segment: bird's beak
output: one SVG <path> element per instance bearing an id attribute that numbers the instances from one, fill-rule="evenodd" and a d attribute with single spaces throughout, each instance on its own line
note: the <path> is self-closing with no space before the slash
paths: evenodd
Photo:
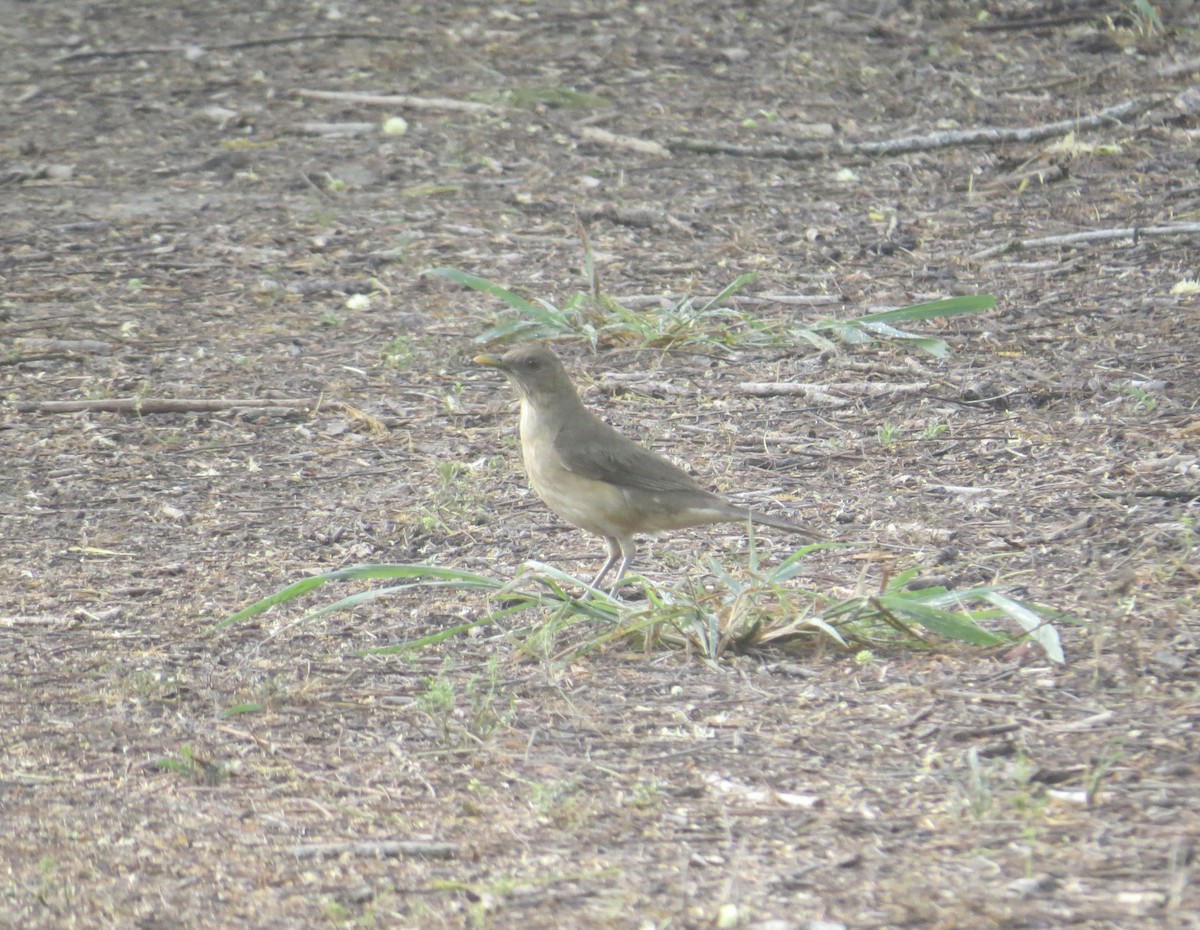
<path id="1" fill-rule="evenodd" d="M 501 361 L 497 356 L 485 355 L 481 355 L 474 357 L 473 361 L 477 364 L 493 367 L 502 367 Z"/>

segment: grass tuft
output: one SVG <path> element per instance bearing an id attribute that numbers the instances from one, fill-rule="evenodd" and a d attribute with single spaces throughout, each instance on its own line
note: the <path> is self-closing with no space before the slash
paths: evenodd
<path id="1" fill-rule="evenodd" d="M 838 545 L 825 543 L 803 546 L 770 570 L 759 566 L 752 536 L 749 566 L 738 576 L 712 563 L 705 581 L 662 588 L 637 575 L 626 580 L 641 587 L 641 600 L 629 602 L 592 588 L 574 576 L 539 562 L 528 562 L 516 577 L 508 580 L 432 565 L 363 565 L 309 577 L 250 605 L 215 626 L 218 631 L 300 597 L 325 584 L 344 581 L 401 581 L 393 585 L 360 591 L 309 612 L 279 632 L 358 605 L 415 589 L 446 588 L 489 596 L 488 609 L 477 618 L 425 636 L 365 651 L 376 656 L 422 649 L 517 614 L 535 611 L 539 618 L 514 635 L 525 637 L 523 649 L 559 658 L 576 657 L 620 640 L 632 640 L 644 648 L 681 648 L 714 662 L 729 654 L 764 647 L 811 647 L 824 642 L 855 653 L 879 647 L 933 649 L 939 640 L 986 648 L 1007 647 L 1025 638 L 1035 641 L 1053 662 L 1066 662 L 1054 621 L 1077 622 L 1074 618 L 1040 605 L 1013 599 L 994 587 L 982 586 L 963 591 L 909 585 L 918 574 L 916 568 L 887 579 L 877 590 L 845 597 L 794 585 L 811 553 Z M 566 650 L 559 645 L 566 630 L 577 631 L 582 623 L 587 625 Z M 1014 635 L 996 624 L 1007 619 L 1024 631 Z"/>
<path id="2" fill-rule="evenodd" d="M 919 349 L 941 358 L 950 352 L 945 340 L 902 330 L 895 324 L 977 313 L 995 308 L 995 299 L 989 295 L 962 296 L 840 320 L 827 319 L 792 328 L 728 306 L 728 300 L 757 277 L 752 274 L 741 274 L 710 299 L 699 300 L 687 296 L 670 307 L 630 309 L 603 293 L 585 233 L 581 231 L 585 244 L 584 270 L 589 282 L 589 290 L 573 292 L 561 305 L 542 298 L 530 300 L 505 287 L 465 271 L 443 267 L 429 269 L 422 273 L 444 278 L 499 299 L 513 312 L 475 339 L 478 343 L 491 345 L 531 339 L 583 339 L 591 345 L 625 345 L 658 349 L 689 346 L 750 347 L 780 347 L 806 344 L 825 352 L 836 348 L 835 340 L 847 346 L 864 346 L 883 341 Z"/>

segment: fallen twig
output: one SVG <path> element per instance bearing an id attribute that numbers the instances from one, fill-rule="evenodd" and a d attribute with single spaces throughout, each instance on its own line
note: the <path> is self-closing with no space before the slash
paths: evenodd
<path id="1" fill-rule="evenodd" d="M 377 131 L 379 127 L 377 123 L 367 122 L 346 122 L 336 123 L 313 121 L 308 121 L 300 124 L 297 128 L 301 134 L 329 137 L 369 135 Z"/>
<path id="2" fill-rule="evenodd" d="M 805 394 L 814 390 L 823 391 L 832 391 L 849 396 L 866 396 L 918 394 L 929 389 L 929 381 L 919 381 L 902 384 L 891 382 L 860 382 L 839 382 L 833 385 L 821 385 L 797 382 L 744 382 L 738 385 L 738 389 L 744 393 L 759 396 Z"/>
<path id="3" fill-rule="evenodd" d="M 266 410 L 279 407 L 286 410 L 303 409 L 315 409 L 321 404 L 320 400 L 306 400 L 259 398 L 255 399 L 177 398 L 112 398 L 91 400 L 14 402 L 12 406 L 17 412 L 56 413 L 93 412 L 111 412 L 135 415 L 171 413 L 206 412 L 251 408 Z"/>
<path id="4" fill-rule="evenodd" d="M 1136 244 L 1140 237 L 1152 237 L 1185 234 L 1200 234 L 1200 223 L 1183 223 L 1158 226 L 1112 228 L 1022 240 L 1012 239 L 972 254 L 971 259 L 979 260 L 1010 252 L 1027 250 L 1046 246 L 1071 244 L 1085 242 L 1129 238 Z"/>
<path id="5" fill-rule="evenodd" d="M 56 64 L 89 59 L 132 57 L 148 55 L 187 53 L 190 49 L 213 50 L 232 50 L 322 40 L 354 40 L 412 42 L 413 35 L 392 35 L 380 33 L 354 32 L 330 32 L 326 33 L 299 33 L 282 36 L 242 39 L 222 43 L 184 42 L 165 45 L 157 45 L 116 49 L 77 49 L 54 60 Z"/>
<path id="6" fill-rule="evenodd" d="M 667 147 L 658 142 L 625 135 L 620 135 L 597 127 L 587 126 L 579 130 L 580 137 L 588 141 L 603 145 L 630 150 L 642 154 L 658 156 L 670 156 L 671 152 Z"/>
<path id="7" fill-rule="evenodd" d="M 16 347 L 20 350 L 32 350 L 64 353 L 70 355 L 90 354 L 97 355 L 111 355 L 114 351 L 114 347 L 109 343 L 98 340 L 82 339 L 67 339 L 32 337 L 21 337 L 15 340 Z"/>
<path id="8" fill-rule="evenodd" d="M 736 387 L 742 393 L 758 397 L 800 395 L 810 400 L 835 406 L 846 406 L 857 397 L 898 396 L 919 394 L 930 389 L 928 380 L 902 384 L 891 382 L 843 382 L 832 385 L 827 385 L 797 382 L 743 382 Z"/>
<path id="9" fill-rule="evenodd" d="M 1120 499 L 1128 497 L 1135 497 L 1156 498 L 1186 502 L 1200 500 L 1200 486 L 1189 488 L 1147 488 L 1132 490 L 1099 490 L 1094 492 L 1098 497 L 1106 499 Z"/>
<path id="10" fill-rule="evenodd" d="M 505 113 L 505 108 L 489 104 L 438 97 L 420 97 L 408 95 L 383 95 L 347 92 L 298 89 L 298 96 L 314 99 L 329 100 L 376 106 L 400 107 L 421 110 L 433 110 L 482 114 Z"/>
<path id="11" fill-rule="evenodd" d="M 1004 31 L 1019 31 L 1062 27 L 1074 23 L 1095 21 L 1097 14 L 1092 8 L 1074 11 L 1063 12 L 1052 15 L 1043 15 L 1037 13 L 1026 16 L 1015 16 L 1008 18 L 972 23 L 969 30 L 974 33 L 982 33 Z"/>
<path id="12" fill-rule="evenodd" d="M 19 365 L 35 361 L 41 361 L 59 359 L 77 358 L 77 356 L 67 352 L 48 352 L 46 353 L 24 354 L 16 354 L 0 357 L 0 366 L 15 365 Z"/>
<path id="13" fill-rule="evenodd" d="M 791 145 L 745 145 L 704 140 L 680 138 L 669 140 L 667 146 L 671 151 L 791 160 L 812 160 L 834 155 L 879 157 L 959 146 L 1029 142 L 1093 128 L 1141 113 L 1169 99 L 1166 95 L 1134 99 L 1106 108 L 1090 115 L 1027 127 L 956 130 L 878 141 L 818 143 Z"/>
<path id="14" fill-rule="evenodd" d="M 816 306 L 842 303 L 842 298 L 834 294 L 814 295 L 788 295 L 764 294 L 755 296 L 745 295 L 738 295 L 736 299 L 738 303 L 750 306 L 770 305 L 774 304 L 802 306 Z"/>
<path id="15" fill-rule="evenodd" d="M 458 854 L 458 845 L 450 843 L 429 841 L 352 841 L 354 842 L 305 844 L 292 847 L 291 852 L 298 859 L 334 856 L 350 853 L 357 856 L 392 857 L 405 856 L 438 859 L 446 859 L 455 858 Z"/>

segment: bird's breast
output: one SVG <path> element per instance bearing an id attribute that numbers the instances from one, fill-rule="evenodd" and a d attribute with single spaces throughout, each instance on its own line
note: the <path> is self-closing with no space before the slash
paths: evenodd
<path id="1" fill-rule="evenodd" d="M 520 424 L 522 453 L 528 478 L 533 489 L 547 506 L 563 520 L 584 530 L 608 537 L 627 536 L 636 525 L 636 515 L 631 509 L 625 493 L 619 488 L 606 482 L 582 476 L 568 469 L 555 445 L 557 430 L 553 424 L 538 419 L 528 405 L 523 405 Z"/>

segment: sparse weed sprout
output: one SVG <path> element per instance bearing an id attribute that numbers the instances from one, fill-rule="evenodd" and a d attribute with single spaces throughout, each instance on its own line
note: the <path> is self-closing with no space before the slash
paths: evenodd
<path id="1" fill-rule="evenodd" d="M 726 306 L 731 297 L 756 278 L 753 274 L 742 274 L 710 299 L 685 297 L 672 306 L 631 309 L 603 292 L 589 250 L 583 263 L 591 285 L 588 291 L 576 291 L 559 306 L 541 297 L 530 301 L 509 289 L 478 276 L 450 268 L 436 268 L 426 271 L 502 300 L 515 313 L 476 338 L 478 343 L 493 344 L 520 340 L 572 337 L 586 340 L 593 348 L 602 343 L 654 348 L 689 346 L 733 347 L 738 346 L 775 347 L 809 345 L 823 351 L 835 349 L 833 339 L 850 346 L 866 346 L 882 341 L 915 347 L 941 358 L 950 351 L 944 339 L 902 331 L 894 324 L 983 312 L 996 306 L 993 297 L 986 295 L 958 297 L 841 320 L 820 320 L 801 326 L 772 321 Z"/>
<path id="2" fill-rule="evenodd" d="M 892 445 L 900 437 L 900 428 L 892 423 L 886 421 L 877 426 L 877 437 L 880 444 L 885 447 Z"/>

